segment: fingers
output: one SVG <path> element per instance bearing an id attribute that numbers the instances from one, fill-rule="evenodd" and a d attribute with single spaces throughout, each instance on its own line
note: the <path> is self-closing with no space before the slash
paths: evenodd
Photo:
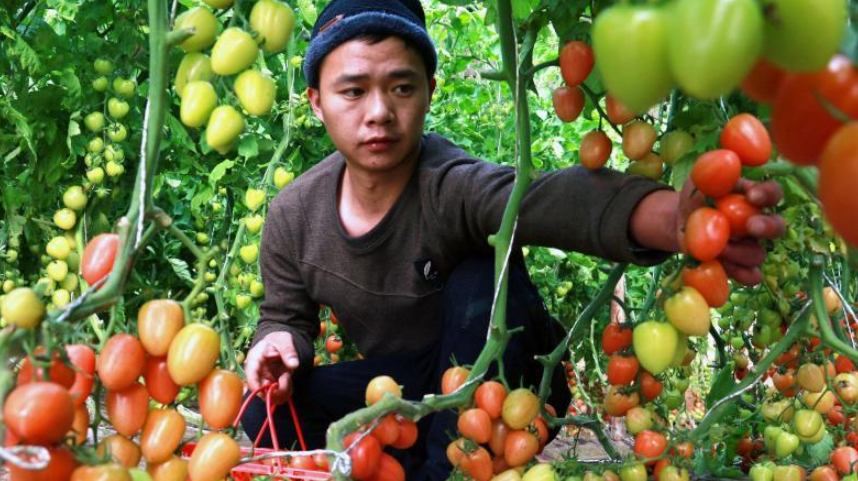
<path id="1" fill-rule="evenodd" d="M 272 382 L 276 379 L 272 374 L 272 369 L 275 367 L 270 365 L 272 359 L 279 363 L 280 355 L 276 348 L 263 340 L 252 349 L 248 354 L 245 366 L 246 379 L 249 389 L 255 391 L 262 385 L 266 383 Z"/>
<path id="2" fill-rule="evenodd" d="M 731 241 L 721 253 L 720 258 L 724 264 L 728 263 L 743 267 L 756 267 L 762 264 L 765 259 L 766 253 L 764 248 L 754 239 L 742 239 L 735 241 Z"/>
<path id="3" fill-rule="evenodd" d="M 742 178 L 737 184 L 736 190 L 740 192 L 744 192 L 749 202 L 759 207 L 772 207 L 778 204 L 783 197 L 783 190 L 780 184 L 775 181 L 769 181 L 758 183 Z"/>
<path id="4" fill-rule="evenodd" d="M 786 222 L 780 215 L 757 215 L 750 218 L 746 225 L 749 235 L 756 238 L 765 239 L 773 239 L 778 238 L 784 235 L 786 228 Z"/>
<path id="5" fill-rule="evenodd" d="M 277 380 L 277 386 L 272 393 L 272 402 L 278 405 L 285 403 L 291 394 L 292 387 L 291 376 L 291 372 L 286 372 L 279 376 Z"/>
<path id="6" fill-rule="evenodd" d="M 761 283 L 763 279 L 762 273 L 758 267 L 750 267 L 742 266 L 725 261 L 722 261 L 722 265 L 728 275 L 736 281 L 747 286 L 752 286 Z"/>
<path id="7" fill-rule="evenodd" d="M 283 364 L 290 370 L 298 369 L 299 361 L 298 355 L 290 336 L 288 340 L 280 343 L 276 346 Z"/>

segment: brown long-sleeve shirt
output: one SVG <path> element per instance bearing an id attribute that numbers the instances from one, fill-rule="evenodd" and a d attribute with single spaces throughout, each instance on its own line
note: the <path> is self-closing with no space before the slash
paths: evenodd
<path id="1" fill-rule="evenodd" d="M 473 158 L 462 149 L 435 133 L 423 136 L 419 166 L 391 210 L 369 233 L 353 239 L 342 230 L 337 211 L 337 188 L 346 162 L 338 151 L 303 174 L 278 194 L 271 204 L 262 236 L 260 266 L 266 293 L 254 343 L 275 330 L 292 333 L 302 370 L 312 366 L 313 340 L 319 333 L 318 305 L 330 305 L 345 330 L 364 356 L 406 354 L 422 350 L 441 339 L 437 313 L 443 281 L 460 261 L 472 254 L 490 252 L 487 237 L 498 230 L 514 179 L 514 169 Z M 550 246 L 589 254 L 616 261 L 650 265 L 664 260 L 666 253 L 633 247 L 628 235 L 629 220 L 634 207 L 646 195 L 666 186 L 642 177 L 624 175 L 605 169 L 594 172 L 575 167 L 540 175 L 532 184 L 523 202 L 516 234 L 516 244 Z"/>

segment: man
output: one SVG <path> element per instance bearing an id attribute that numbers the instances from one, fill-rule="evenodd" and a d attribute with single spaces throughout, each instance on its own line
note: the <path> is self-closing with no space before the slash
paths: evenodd
<path id="1" fill-rule="evenodd" d="M 365 385 L 374 376 L 387 373 L 403 385 L 405 398 L 414 399 L 438 390 L 440 376 L 454 357 L 459 365 L 473 362 L 485 342 L 492 299 L 493 263 L 486 237 L 497 231 L 514 178 L 513 169 L 475 159 L 443 137 L 422 131 L 435 85 L 436 54 L 425 28 L 425 16 L 418 0 L 333 0 L 319 16 L 305 60 L 309 99 L 338 151 L 297 179 L 272 202 L 263 235 L 260 263 L 266 290 L 258 330 L 245 364 L 249 387 L 277 381 L 276 396 L 281 402 L 291 390 L 310 447 L 322 447 L 327 424 L 362 406 Z M 579 251 L 617 261 L 653 265 L 679 250 L 682 221 L 703 200 L 681 195 L 659 183 L 606 170 L 590 173 L 578 167 L 543 175 L 535 181 L 524 202 L 516 233 L 516 245 L 538 244 Z M 509 325 L 526 327 L 513 338 L 505 356 L 505 376 L 512 386 L 535 385 L 541 372 L 532 357 L 556 346 L 551 323 L 525 269 L 519 253 L 511 261 L 508 313 Z M 399 453 L 410 479 L 447 479 L 450 468 L 443 451 L 455 431 L 455 415 L 447 412 L 421 420 L 418 444 L 409 455 Z M 313 339 L 319 334 L 318 305 L 329 305 L 366 360 L 313 368 Z M 757 283 L 764 252 L 753 239 L 732 244 L 722 259 L 734 279 Z M 748 223 L 755 237 L 775 237 L 783 231 L 782 219 L 759 215 Z M 776 184 L 748 187 L 750 200 L 762 206 L 774 205 L 781 198 Z M 249 435 L 256 436 L 264 418 L 262 403 L 257 401 L 243 420 Z M 277 423 L 279 438 L 290 444 L 295 438 L 288 416 L 280 416 Z M 562 412 L 569 397 L 561 375 L 553 398 Z"/>

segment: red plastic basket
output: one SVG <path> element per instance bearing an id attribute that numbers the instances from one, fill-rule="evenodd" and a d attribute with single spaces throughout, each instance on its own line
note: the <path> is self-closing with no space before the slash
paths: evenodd
<path id="1" fill-rule="evenodd" d="M 245 463 L 237 466 L 231 470 L 230 474 L 235 481 L 249 481 L 258 476 L 268 476 L 273 479 L 305 481 L 324 481 L 332 479 L 330 472 L 291 468 L 280 458 L 273 458 L 268 460 Z M 270 453 L 282 453 L 286 458 L 288 452 L 279 449 L 279 442 L 274 428 L 273 415 L 276 408 L 271 401 L 271 394 L 277 383 L 272 383 L 262 386 L 247 397 L 233 425 L 236 428 L 250 401 L 260 392 L 266 391 L 266 405 L 267 417 L 252 447 L 241 447 L 242 456 L 258 456 Z M 300 426 L 297 413 L 290 397 L 288 402 L 302 451 L 307 451 L 306 446 Z M 274 449 L 256 448 L 267 427 L 269 429 Z M 184 458 L 190 458 L 196 446 L 196 443 L 188 443 L 182 447 L 181 453 Z M 302 454 L 296 451 L 296 457 Z"/>

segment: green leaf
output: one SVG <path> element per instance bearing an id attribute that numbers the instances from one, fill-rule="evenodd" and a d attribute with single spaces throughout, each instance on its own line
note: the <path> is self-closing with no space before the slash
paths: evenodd
<path id="1" fill-rule="evenodd" d="M 733 374 L 734 367 L 732 362 L 728 362 L 716 375 L 709 393 L 706 398 L 705 401 L 707 409 L 711 408 L 713 404 L 726 396 L 732 390 L 735 385 Z"/>
<path id="2" fill-rule="evenodd" d="M 675 163 L 672 169 L 672 178 L 671 183 L 677 190 L 681 190 L 684 184 L 690 175 L 690 174 L 695 162 L 696 156 L 686 155 Z"/>
<path id="3" fill-rule="evenodd" d="M 238 148 L 238 155 L 247 159 L 253 158 L 258 156 L 259 152 L 259 147 L 256 135 L 246 135 L 239 141 Z"/>
<path id="4" fill-rule="evenodd" d="M 299 11 L 302 18 L 306 25 L 312 27 L 315 23 L 317 18 L 317 14 L 315 6 L 311 0 L 298 0 L 297 2 Z"/>
<path id="5" fill-rule="evenodd" d="M 228 170 L 234 166 L 235 162 L 231 160 L 224 160 L 214 167 L 209 175 L 209 183 L 213 186 L 217 184 L 221 180 Z"/>
<path id="6" fill-rule="evenodd" d="M 168 261 L 176 274 L 179 278 L 186 282 L 190 284 L 194 284 L 194 280 L 191 276 L 188 265 L 184 260 L 174 258 L 170 257 Z"/>

